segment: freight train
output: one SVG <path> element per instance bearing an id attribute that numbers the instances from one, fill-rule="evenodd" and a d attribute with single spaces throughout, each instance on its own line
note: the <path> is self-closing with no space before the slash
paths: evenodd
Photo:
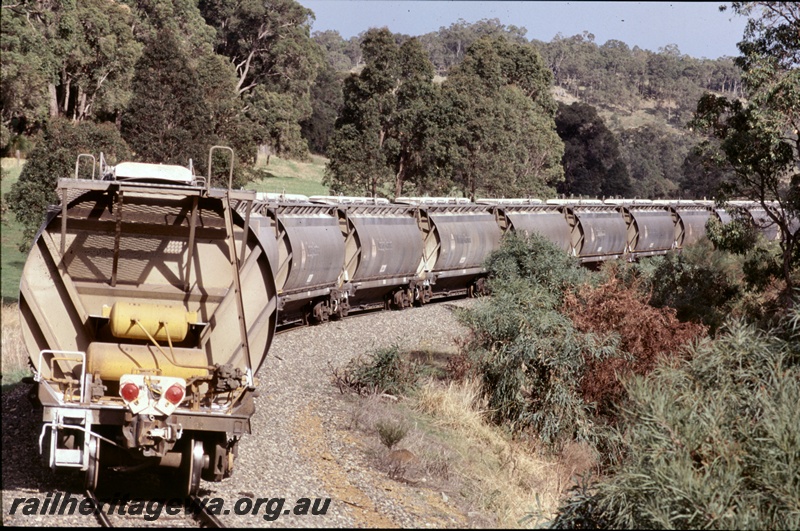
<path id="1" fill-rule="evenodd" d="M 102 469 L 131 470 L 154 466 L 172 470 L 179 495 L 195 494 L 202 478 L 214 482 L 232 475 L 238 440 L 249 432 L 258 372 L 278 326 L 315 323 L 369 309 L 401 309 L 445 297 L 482 294 L 486 291 L 485 257 L 498 248 L 505 232 L 538 233 L 584 263 L 664 254 L 699 240 L 712 215 L 727 223 L 731 214 L 706 202 L 665 201 L 479 200 L 404 197 L 394 200 L 324 196 L 316 197 L 261 194 L 232 189 L 233 151 L 217 145 L 209 153 L 207 177 L 198 177 L 190 167 L 125 162 L 110 166 L 90 155 L 79 155 L 74 178 L 58 180 L 59 205 L 51 207 L 29 253 L 22 273 L 19 302 L 23 337 L 34 371 L 34 393 L 44 412 L 39 447 L 47 467 L 81 470 L 87 490 L 96 489 Z M 227 188 L 212 187 L 212 153 L 228 150 L 230 157 Z M 772 239 L 777 237 L 760 206 L 742 206 Z M 78 179 L 79 169 L 91 168 L 91 179 Z"/>
<path id="2" fill-rule="evenodd" d="M 463 198 L 399 197 L 392 203 L 385 199 L 353 197 L 259 194 L 251 207 L 243 204 L 239 209 L 251 208 L 250 223 L 274 264 L 278 297 L 278 326 L 317 323 L 352 312 L 378 308 L 401 309 L 441 298 L 486 293 L 486 271 L 483 265 L 487 256 L 499 247 L 504 233 L 539 234 L 586 265 L 612 259 L 634 260 L 678 250 L 703 238 L 709 217 L 728 224 L 733 214 L 709 201 L 581 200 L 481 199 L 473 203 Z M 761 205 L 741 201 L 727 206 L 748 215 L 769 240 L 780 236 Z"/>

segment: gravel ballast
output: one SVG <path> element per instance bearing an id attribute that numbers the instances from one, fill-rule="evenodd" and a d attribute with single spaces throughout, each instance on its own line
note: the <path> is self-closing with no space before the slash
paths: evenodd
<path id="1" fill-rule="evenodd" d="M 473 300 L 459 300 L 400 311 L 368 313 L 317 326 L 292 329 L 276 336 L 266 362 L 258 374 L 260 394 L 251 423 L 253 433 L 241 440 L 233 477 L 220 483 L 201 482 L 200 498 L 221 498 L 228 513 L 219 517 L 229 527 L 463 527 L 470 523 L 458 508 L 444 501 L 449 497 L 418 484 L 393 480 L 386 472 L 371 465 L 357 433 L 346 428 L 350 422 L 348 401 L 331 382 L 332 368 L 345 366 L 351 358 L 395 345 L 402 349 L 455 353 L 454 339 L 467 333 L 453 316 L 453 308 L 473 305 Z M 3 393 L 2 501 L 4 525 L 29 526 L 97 526 L 93 515 L 37 515 L 9 514 L 13 499 L 34 497 L 42 500 L 58 491 L 82 498 L 81 475 L 54 475 L 39 463 L 38 438 L 41 427 L 41 412 L 32 408 L 26 398 L 27 386 L 21 385 Z M 161 478 L 142 473 L 124 475 L 109 473 L 106 488 L 120 494 L 145 491 L 151 483 L 156 491 Z M 292 515 L 297 499 L 331 498 L 325 515 Z M 264 518 L 267 508 L 266 499 L 285 498 L 280 514 L 274 519 Z M 259 514 L 235 514 L 235 506 L 241 511 L 259 498 L 265 499 Z M 153 526 L 140 515 L 123 520 L 126 526 Z M 279 501 L 273 501 L 270 510 L 275 511 Z M 165 519 L 161 524 L 171 526 Z"/>

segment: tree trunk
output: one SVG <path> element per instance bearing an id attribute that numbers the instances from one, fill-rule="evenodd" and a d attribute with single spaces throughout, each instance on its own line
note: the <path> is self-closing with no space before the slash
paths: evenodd
<path id="1" fill-rule="evenodd" d="M 49 99 L 49 116 L 52 118 L 58 116 L 58 100 L 56 86 L 53 84 L 49 84 L 48 86 L 50 98 Z"/>
<path id="2" fill-rule="evenodd" d="M 404 161 L 404 157 L 401 156 L 398 170 L 396 174 L 395 185 L 395 198 L 402 196 L 402 187 L 404 179 L 405 168 Z"/>
<path id="3" fill-rule="evenodd" d="M 64 116 L 68 116 L 68 105 L 69 107 L 71 89 L 69 80 L 63 83 L 63 89 L 62 100 L 60 104 L 60 108 L 59 110 Z"/>
<path id="4" fill-rule="evenodd" d="M 87 109 L 87 95 L 82 89 L 78 89 L 78 95 L 76 103 L 75 120 L 78 121 L 82 121 L 86 117 Z"/>

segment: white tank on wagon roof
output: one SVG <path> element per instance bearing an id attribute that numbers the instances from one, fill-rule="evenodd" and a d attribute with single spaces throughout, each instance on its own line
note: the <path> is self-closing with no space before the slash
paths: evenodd
<path id="1" fill-rule="evenodd" d="M 131 162 L 122 162 L 110 168 L 110 177 L 114 180 L 122 181 L 131 180 L 154 179 L 176 183 L 191 184 L 194 179 L 191 169 L 177 165 L 173 165 Z"/>
<path id="2" fill-rule="evenodd" d="M 309 202 L 310 200 L 308 196 L 300 194 L 291 194 L 271 192 L 256 192 L 256 200 L 264 202 L 285 202 L 290 203 Z"/>
<path id="3" fill-rule="evenodd" d="M 541 199 L 531 198 L 479 198 L 475 202 L 479 204 L 498 205 L 539 205 L 544 203 Z"/>

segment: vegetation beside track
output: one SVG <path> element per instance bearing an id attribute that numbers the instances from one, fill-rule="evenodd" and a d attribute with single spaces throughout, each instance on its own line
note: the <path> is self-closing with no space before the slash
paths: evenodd
<path id="1" fill-rule="evenodd" d="M 488 261 L 494 294 L 462 313 L 461 320 L 472 332 L 443 366 L 426 365 L 411 353 L 380 351 L 333 374 L 338 387 L 373 396 L 383 393 L 402 396 L 416 413 L 423 412 L 456 430 L 464 428 L 458 415 L 430 405 L 460 400 L 462 410 L 474 412 L 482 426 L 507 438 L 508 444 L 528 458 L 585 475 L 556 488 L 557 508 L 540 505 L 515 518 L 502 511 L 496 517 L 506 525 L 550 525 L 561 528 L 589 527 L 608 528 L 797 528 L 800 522 L 795 501 L 800 497 L 800 418 L 795 408 L 800 396 L 800 307 L 780 304 L 789 297 L 779 268 L 752 268 L 754 247 L 739 254 L 724 250 L 725 241 L 704 241 L 680 255 L 669 255 L 632 264 L 608 263 L 598 272 L 587 272 L 543 239 L 513 236 Z M 536 493 L 552 496 L 554 484 L 542 483 L 529 492 L 531 507 Z M 399 439 L 391 425 L 374 427 L 383 440 Z M 682 311 L 686 300 L 703 301 L 694 312 Z M 719 289 L 729 294 L 726 298 L 708 296 Z M 510 496 L 510 488 L 499 488 L 497 497 Z M 420 419 L 406 414 L 406 424 Z M 476 471 L 465 463 L 464 474 Z"/>

